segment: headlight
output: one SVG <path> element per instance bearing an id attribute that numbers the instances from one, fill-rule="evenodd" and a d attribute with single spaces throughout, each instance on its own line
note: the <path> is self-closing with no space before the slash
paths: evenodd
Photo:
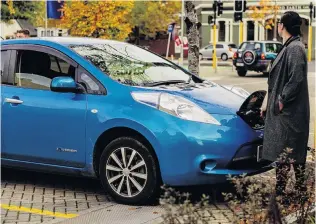
<path id="1" fill-rule="evenodd" d="M 133 92 L 132 97 L 137 101 L 153 107 L 159 110 L 180 118 L 186 120 L 211 124 L 220 125 L 220 123 L 212 116 L 197 105 L 191 101 L 179 96 L 173 95 L 166 93 L 155 93 Z"/>

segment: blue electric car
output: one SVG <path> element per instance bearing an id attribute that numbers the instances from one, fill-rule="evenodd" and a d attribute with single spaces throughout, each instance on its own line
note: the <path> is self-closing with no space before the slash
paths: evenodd
<path id="1" fill-rule="evenodd" d="M 250 94 L 239 88 L 221 86 L 215 83 L 201 79 L 179 66 L 149 51 L 126 43 L 101 39 L 59 37 L 61 38 L 34 38 L 1 41 L 1 93 L 2 125 L 1 160 L 3 166 L 49 172 L 87 176 L 100 179 L 106 191 L 120 203 L 144 203 L 155 197 L 161 183 L 173 186 L 211 184 L 225 181 L 228 174 L 237 175 L 245 173 L 250 175 L 270 169 L 270 163 L 258 159 L 263 138 L 264 120 L 258 116 L 266 91 L 258 91 Z"/>

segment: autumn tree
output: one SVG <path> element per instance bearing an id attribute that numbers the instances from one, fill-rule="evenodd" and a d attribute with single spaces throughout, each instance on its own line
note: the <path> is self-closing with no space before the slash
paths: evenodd
<path id="1" fill-rule="evenodd" d="M 134 5 L 134 1 L 66 1 L 62 9 L 63 15 L 61 23 L 64 27 L 69 29 L 71 35 L 75 36 L 92 37 L 108 39 L 124 40 L 128 35 L 131 32 L 132 26 L 129 20 L 128 21 L 128 16 L 131 12 Z"/>
<path id="2" fill-rule="evenodd" d="M 274 37 L 276 40 L 277 36 L 277 17 L 279 13 L 280 8 L 277 4 L 276 0 L 260 0 L 257 6 L 249 6 L 250 12 L 247 13 L 247 16 L 253 19 L 258 21 L 259 24 L 263 26 L 266 30 L 272 30 L 273 27 L 274 29 Z M 270 15 L 274 16 L 270 19 L 266 20 L 266 18 Z"/>
<path id="3" fill-rule="evenodd" d="M 41 2 L 35 1 L 19 1 L 9 0 L 5 1 L 1 0 L 1 21 L 5 22 L 6 23 L 10 23 L 11 20 L 16 19 L 25 19 L 29 20 L 32 24 L 35 24 L 37 19 L 38 19 L 38 15 L 33 12 L 37 12 L 41 10 Z"/>
<path id="4" fill-rule="evenodd" d="M 157 32 L 166 31 L 168 25 L 175 22 L 179 24 L 180 20 L 179 14 L 181 13 L 181 0 L 171 1 L 164 1 L 158 0 L 160 1 L 139 1 L 135 2 L 134 8 L 129 16 L 129 18 L 133 26 L 133 35 L 136 39 L 136 45 L 138 41 L 139 35 L 145 35 L 151 37 L 155 37 L 157 34 Z"/>

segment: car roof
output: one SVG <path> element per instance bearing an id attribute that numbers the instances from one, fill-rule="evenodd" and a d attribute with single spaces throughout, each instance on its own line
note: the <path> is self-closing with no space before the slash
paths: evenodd
<path id="1" fill-rule="evenodd" d="M 124 44 L 124 42 L 117 41 L 113 40 L 108 40 L 96 38 L 76 37 L 34 37 L 29 38 L 25 38 L 15 39 L 4 40 L 0 41 L 0 43 L 5 45 L 10 44 L 36 44 L 45 45 L 49 43 L 55 43 L 66 46 L 71 45 L 92 44 Z"/>

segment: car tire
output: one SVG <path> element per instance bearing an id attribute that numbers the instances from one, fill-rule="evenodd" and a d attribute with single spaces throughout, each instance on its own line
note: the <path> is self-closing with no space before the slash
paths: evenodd
<path id="1" fill-rule="evenodd" d="M 224 52 L 221 56 L 221 60 L 223 61 L 227 61 L 228 59 L 228 55 L 225 53 Z"/>
<path id="2" fill-rule="evenodd" d="M 242 77 L 246 76 L 247 72 L 247 70 L 243 69 L 239 69 L 237 70 L 238 76 Z"/>
<path id="3" fill-rule="evenodd" d="M 158 165 L 151 151 L 146 146 L 136 139 L 129 137 L 121 137 L 114 140 L 109 144 L 105 148 L 101 155 L 99 168 L 100 178 L 102 184 L 104 188 L 117 202 L 125 204 L 147 204 L 155 199 L 160 188 L 160 181 L 158 169 Z M 123 155 L 125 155 L 125 162 L 123 159 Z M 137 167 L 135 169 L 131 170 L 133 167 Z M 124 153 L 122 152 L 122 148 L 124 149 Z M 138 167 L 136 165 L 143 164 Z M 120 161 L 120 167 L 118 164 Z"/>

